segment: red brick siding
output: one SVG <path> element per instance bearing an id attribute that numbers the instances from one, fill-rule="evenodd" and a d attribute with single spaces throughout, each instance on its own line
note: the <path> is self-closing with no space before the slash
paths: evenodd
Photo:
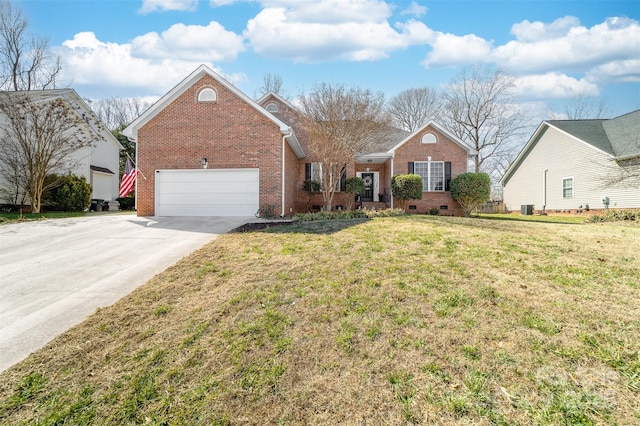
<path id="1" fill-rule="evenodd" d="M 394 166 L 394 174 L 396 175 L 408 173 L 408 162 L 427 161 L 430 155 L 432 161 L 438 161 L 451 162 L 452 171 L 452 178 L 467 171 L 467 151 L 434 128 L 428 127 L 416 135 L 395 151 Z M 439 214 L 456 215 L 462 215 L 463 213 L 459 205 L 451 196 L 449 191 L 444 192 L 423 192 L 422 200 L 408 200 L 405 206 L 408 212 L 417 213 L 427 213 L 431 208 L 447 205 L 448 209 Z M 437 137 L 437 144 L 421 144 L 422 136 L 428 132 L 434 133 Z M 409 210 L 410 205 L 416 206 L 416 210 Z M 398 207 L 397 201 L 394 207 Z"/>
<path id="2" fill-rule="evenodd" d="M 138 215 L 154 215 L 154 171 L 158 169 L 200 169 L 200 158 L 207 157 L 209 169 L 224 168 L 260 168 L 260 206 L 268 204 L 276 206 L 276 213 L 280 215 L 281 201 L 281 152 L 282 136 L 278 126 L 211 77 L 204 76 L 162 110 L 138 131 L 138 165 L 147 178 L 138 180 Z M 217 102 L 197 102 L 198 91 L 205 87 L 213 87 L 217 93 Z"/>

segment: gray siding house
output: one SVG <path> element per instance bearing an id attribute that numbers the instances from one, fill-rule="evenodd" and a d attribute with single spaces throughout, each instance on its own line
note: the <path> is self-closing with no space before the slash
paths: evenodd
<path id="1" fill-rule="evenodd" d="M 524 205 L 533 205 L 536 211 L 562 211 L 583 209 L 624 208 L 640 208 L 640 110 L 610 119 L 578 120 L 553 120 L 542 122 L 502 178 L 503 196 L 506 211 L 518 211 Z"/>

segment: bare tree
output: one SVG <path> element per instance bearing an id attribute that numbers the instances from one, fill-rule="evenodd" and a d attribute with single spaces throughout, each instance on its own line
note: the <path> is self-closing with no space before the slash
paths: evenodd
<path id="1" fill-rule="evenodd" d="M 36 100 L 25 92 L 0 93 L 0 112 L 3 116 L 0 122 L 0 167 L 5 173 L 20 173 L 14 177 L 21 180 L 21 184 L 28 194 L 33 212 L 40 213 L 42 193 L 48 188 L 45 184 L 45 177 L 52 173 L 64 173 L 70 170 L 78 159 L 78 151 L 92 144 L 91 132 L 81 116 L 70 107 L 69 103 L 60 97 Z M 55 186 L 58 182 L 50 182 L 50 187 Z"/>
<path id="2" fill-rule="evenodd" d="M 304 126 L 308 136 L 308 145 L 314 156 L 319 169 L 318 178 L 326 212 L 331 210 L 333 197 L 337 188 L 342 171 L 347 164 L 353 163 L 356 155 L 365 151 L 375 137 L 389 130 L 384 109 L 384 94 L 356 88 L 348 89 L 341 85 L 334 86 L 323 83 L 316 86 L 312 92 L 300 97 Z"/>
<path id="3" fill-rule="evenodd" d="M 152 105 L 148 102 L 140 98 L 128 98 L 112 97 L 110 98 L 95 100 L 87 100 L 87 102 L 103 124 L 112 132 L 117 129 L 126 127 Z"/>
<path id="4" fill-rule="evenodd" d="M 259 89 L 261 96 L 270 92 L 274 93 L 284 98 L 284 99 L 288 99 L 288 95 L 283 89 L 283 82 L 281 76 L 277 74 L 265 73 L 263 77 L 262 83 Z"/>
<path id="5" fill-rule="evenodd" d="M 51 55 L 48 46 L 48 39 L 40 37 L 33 36 L 28 33 L 28 22 L 19 9 L 14 8 L 9 1 L 0 1 L 0 89 L 17 91 L 22 90 L 36 90 L 56 87 L 57 79 L 62 69 L 59 57 Z"/>
<path id="6" fill-rule="evenodd" d="M 426 87 L 424 88 L 414 88 L 405 90 L 392 98 L 388 103 L 387 110 L 391 117 L 394 126 L 412 133 L 417 130 L 437 115 L 441 108 L 442 104 L 442 96 L 437 90 Z"/>
<path id="7" fill-rule="evenodd" d="M 525 116 L 515 105 L 512 90 L 514 86 L 514 78 L 501 72 L 480 68 L 464 69 L 457 79 L 450 84 L 445 95 L 445 125 L 453 134 L 471 144 L 478 152 L 475 162 L 475 172 L 480 172 L 487 161 L 494 158 L 509 156 L 514 149 L 514 141 L 521 136 L 525 126 Z"/>
<path id="8" fill-rule="evenodd" d="M 549 111 L 548 118 L 552 120 L 564 119 L 573 120 L 596 119 L 606 118 L 608 114 L 608 108 L 606 100 L 601 98 L 578 95 L 565 101 L 563 105 L 563 110 L 562 114 L 558 114 L 552 111 Z"/>

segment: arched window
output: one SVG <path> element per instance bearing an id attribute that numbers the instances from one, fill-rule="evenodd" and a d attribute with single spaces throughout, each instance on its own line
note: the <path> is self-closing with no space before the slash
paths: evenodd
<path id="1" fill-rule="evenodd" d="M 422 143 L 425 144 L 436 144 L 437 142 L 437 138 L 435 134 L 428 132 L 430 133 L 425 133 L 422 138 Z"/>
<path id="2" fill-rule="evenodd" d="M 217 95 L 216 91 L 212 88 L 208 87 L 201 89 L 199 93 L 198 94 L 198 102 L 215 102 L 217 99 Z"/>
<path id="3" fill-rule="evenodd" d="M 279 112 L 279 105 L 274 102 L 272 102 L 266 105 L 266 110 L 272 113 L 276 113 Z"/>

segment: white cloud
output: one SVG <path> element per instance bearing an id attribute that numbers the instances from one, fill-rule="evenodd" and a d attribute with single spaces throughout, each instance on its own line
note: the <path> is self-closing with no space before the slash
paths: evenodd
<path id="1" fill-rule="evenodd" d="M 565 35 L 573 28 L 579 26 L 579 22 L 578 18 L 571 16 L 567 16 L 556 20 L 549 25 L 539 21 L 531 22 L 527 20 L 514 24 L 511 29 L 511 33 L 521 42 L 532 42 L 557 38 Z"/>
<path id="2" fill-rule="evenodd" d="M 421 64 L 426 68 L 481 64 L 489 63 L 504 71 L 521 76 L 520 83 L 523 94 L 536 89 L 540 97 L 548 96 L 553 97 L 574 96 L 578 94 L 593 96 L 601 85 L 613 82 L 640 82 L 640 22 L 629 18 L 613 17 L 589 28 L 581 26 L 577 18 L 569 16 L 548 23 L 524 21 L 513 25 L 511 31 L 516 39 L 499 46 L 473 34 L 461 36 L 436 32 L 434 39 L 430 42 L 432 49 Z M 568 75 L 581 75 L 578 80 Z"/>
<path id="3" fill-rule="evenodd" d="M 143 0 L 139 13 L 145 14 L 157 11 L 193 11 L 197 10 L 198 0 Z"/>
<path id="4" fill-rule="evenodd" d="M 255 52 L 264 56 L 286 58 L 301 62 L 318 62 L 334 60 L 362 61 L 386 58 L 391 51 L 426 42 L 432 33 L 423 23 L 411 20 L 396 25 L 397 30 L 391 27 L 387 19 L 391 16 L 391 9 L 386 3 L 375 0 L 328 0 L 311 3 L 302 3 L 291 0 L 269 0 L 262 2 L 271 6 L 265 8 L 255 17 L 249 21 L 244 35 Z"/>
<path id="5" fill-rule="evenodd" d="M 569 98 L 577 96 L 597 96 L 600 90 L 596 84 L 589 82 L 584 79 L 579 79 L 563 74 L 550 72 L 545 74 L 535 75 L 529 75 L 516 78 L 515 83 L 516 93 L 522 99 L 528 100 L 547 99 L 556 99 Z"/>
<path id="6" fill-rule="evenodd" d="M 498 47 L 492 53 L 492 59 L 505 70 L 516 72 L 539 72 L 580 69 L 584 70 L 613 61 L 637 58 L 640 45 L 640 22 L 626 18 L 608 18 L 604 23 L 588 28 L 575 25 L 565 30 L 564 34 L 553 38 L 539 39 L 529 42 L 517 40 Z"/>
<path id="7" fill-rule="evenodd" d="M 412 1 L 410 5 L 405 9 L 400 12 L 401 15 L 412 15 L 417 17 L 422 16 L 426 14 L 428 10 L 426 6 L 419 5 L 416 1 Z"/>
<path id="8" fill-rule="evenodd" d="M 460 37 L 453 34 L 448 34 L 437 32 L 430 43 L 432 47 L 432 51 L 430 52 L 422 63 L 426 68 L 441 66 L 452 66 L 479 63 L 487 61 L 492 48 L 492 42 L 483 39 L 472 34 Z"/>
<path id="9" fill-rule="evenodd" d="M 168 57 L 151 59 L 138 57 L 132 54 L 131 44 L 122 44 L 103 42 L 97 39 L 94 33 L 90 32 L 77 33 L 72 40 L 66 40 L 58 51 L 64 62 L 66 80 L 72 80 L 73 86 L 83 86 L 94 87 L 99 84 L 102 92 L 111 92 L 115 89 L 136 89 L 139 96 L 164 94 L 203 62 Z M 233 76 L 224 76 L 233 82 L 243 79 L 242 74 Z M 218 71 L 212 64 L 207 64 Z"/>
<path id="10" fill-rule="evenodd" d="M 640 59 L 627 59 L 629 60 L 614 61 L 595 67 L 588 71 L 586 75 L 588 80 L 611 83 L 636 83 L 640 82 Z"/>
<path id="11" fill-rule="evenodd" d="M 167 58 L 174 58 L 187 60 L 214 61 L 235 60 L 238 54 L 245 50 L 242 36 L 227 30 L 217 22 L 213 21 L 206 26 L 176 24 L 160 34 L 152 32 L 134 38 L 132 42 L 132 54 L 137 57 L 154 59 Z"/>

